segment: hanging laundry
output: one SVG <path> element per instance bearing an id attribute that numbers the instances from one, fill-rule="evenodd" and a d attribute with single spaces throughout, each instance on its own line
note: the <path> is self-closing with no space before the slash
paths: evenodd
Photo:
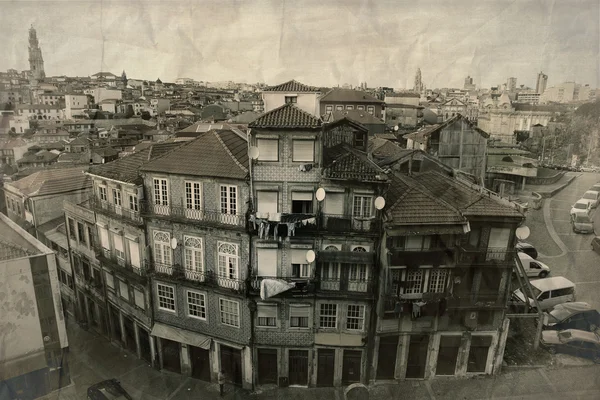
<path id="1" fill-rule="evenodd" d="M 269 223 L 267 222 L 265 223 L 264 234 L 264 239 L 267 239 L 269 236 L 270 227 L 271 227 Z"/>
<path id="2" fill-rule="evenodd" d="M 413 305 L 412 314 L 413 318 L 417 318 L 420 317 L 421 313 L 421 308 L 427 303 L 423 302 L 414 302 Z"/>
<path id="3" fill-rule="evenodd" d="M 295 233 L 296 223 L 292 222 L 290 222 L 286 223 L 286 224 L 288 232 L 288 236 L 295 236 Z"/>
<path id="4" fill-rule="evenodd" d="M 262 240 L 264 231 L 265 223 L 261 221 L 259 225 L 258 234 L 259 238 Z"/>
<path id="5" fill-rule="evenodd" d="M 273 231 L 274 240 L 277 240 L 278 238 L 278 232 L 279 224 L 275 223 L 277 224 L 274 224 L 274 233 Z"/>

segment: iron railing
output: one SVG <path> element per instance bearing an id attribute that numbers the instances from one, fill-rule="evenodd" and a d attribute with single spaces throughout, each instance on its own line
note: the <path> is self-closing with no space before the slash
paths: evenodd
<path id="1" fill-rule="evenodd" d="M 192 222 L 196 221 L 202 223 L 213 223 L 241 227 L 246 227 L 246 218 L 245 214 L 236 214 L 224 213 L 219 210 L 198 209 L 172 205 L 165 205 L 155 204 L 148 202 L 141 202 L 140 207 L 142 215 L 147 215 L 163 217 L 169 217 L 181 219 Z"/>
<path id="2" fill-rule="evenodd" d="M 270 279 L 283 280 L 289 283 L 294 283 L 295 287 L 289 290 L 291 293 L 315 291 L 336 292 L 341 294 L 351 292 L 356 294 L 365 293 L 371 293 L 373 281 L 369 279 L 357 279 L 337 278 L 333 279 L 289 277 L 273 276 L 252 276 L 250 282 L 251 289 L 255 291 L 260 291 L 261 282 L 265 279 Z"/>
<path id="3" fill-rule="evenodd" d="M 95 211 L 117 219 L 138 224 L 142 224 L 143 222 L 140 212 L 135 210 L 130 209 L 123 206 L 118 206 L 114 204 L 107 201 L 101 200 L 96 197 L 92 197 L 90 200 L 90 205 Z"/>
<path id="4" fill-rule="evenodd" d="M 380 228 L 380 222 L 378 219 L 370 218 L 360 218 L 347 214 L 321 214 L 319 219 L 320 221 L 320 229 L 332 232 L 363 232 L 378 233 Z"/>
<path id="5" fill-rule="evenodd" d="M 498 292 L 480 292 L 476 293 L 472 293 L 456 294 L 452 295 L 447 298 L 447 307 L 455 309 L 466 308 L 472 309 L 487 308 L 502 308 L 506 306 L 506 296 Z"/>
<path id="6" fill-rule="evenodd" d="M 497 248 L 474 248 L 462 246 L 459 253 L 458 262 L 465 264 L 493 264 L 511 262 L 513 261 L 516 253 L 515 249 Z"/>
<path id="7" fill-rule="evenodd" d="M 253 275 L 250 279 L 250 289 L 256 293 L 260 291 L 261 286 L 261 282 L 266 279 L 270 279 L 283 280 L 289 283 L 293 283 L 296 285 L 290 289 L 291 293 L 299 293 L 313 292 L 316 288 L 316 282 L 315 278 L 307 277 L 292 277 L 270 276 L 259 276 Z"/>
<path id="8" fill-rule="evenodd" d="M 159 275 L 166 276 L 176 279 L 186 280 L 201 283 L 209 286 L 222 288 L 240 292 L 246 292 L 246 282 L 240 279 L 227 277 L 220 274 L 217 274 L 212 271 L 199 270 L 191 268 L 187 268 L 177 264 L 173 264 L 154 262 L 147 262 L 148 269 Z"/>
<path id="9" fill-rule="evenodd" d="M 148 268 L 146 262 L 142 262 L 139 267 L 133 265 L 125 259 L 118 257 L 115 255 L 111 254 L 111 251 L 100 246 L 94 246 L 94 250 L 96 254 L 97 259 L 103 264 L 108 266 L 112 266 L 113 270 L 122 271 L 129 275 L 134 275 L 142 277 L 147 277 Z"/>

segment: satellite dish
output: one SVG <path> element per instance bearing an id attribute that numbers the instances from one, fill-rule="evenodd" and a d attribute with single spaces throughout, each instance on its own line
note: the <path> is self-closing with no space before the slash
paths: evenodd
<path id="1" fill-rule="evenodd" d="M 316 258 L 315 253 L 313 250 L 308 250 L 306 254 L 306 260 L 310 263 L 312 263 L 315 259 Z"/>
<path id="2" fill-rule="evenodd" d="M 177 240 L 176 238 L 172 238 L 171 241 L 171 247 L 172 249 L 176 249 L 177 247 Z"/>
<path id="3" fill-rule="evenodd" d="M 43 340 L 45 341 L 43 342 L 48 342 L 50 341 L 50 337 L 48 336 L 44 336 Z"/>
<path id="4" fill-rule="evenodd" d="M 381 196 L 380 196 L 376 198 L 374 203 L 375 207 L 377 210 L 381 210 L 384 208 L 385 204 L 385 199 Z"/>
<path id="5" fill-rule="evenodd" d="M 248 154 L 250 158 L 254 160 L 258 159 L 259 155 L 259 150 L 257 147 L 251 146 L 249 149 Z"/>
<path id="6" fill-rule="evenodd" d="M 521 226 L 516 229 L 516 235 L 519 240 L 523 240 L 527 239 L 530 235 L 530 229 L 526 226 Z"/>
<path id="7" fill-rule="evenodd" d="M 316 199 L 320 202 L 324 200 L 326 196 L 326 193 L 324 189 L 322 188 L 318 188 L 316 192 Z"/>
<path id="8" fill-rule="evenodd" d="M 394 131 L 396 131 L 396 133 L 399 129 L 400 128 L 396 125 L 395 127 L 394 125 Z"/>

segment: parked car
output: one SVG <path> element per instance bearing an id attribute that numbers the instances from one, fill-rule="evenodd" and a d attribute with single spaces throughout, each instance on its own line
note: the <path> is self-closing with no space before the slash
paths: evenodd
<path id="1" fill-rule="evenodd" d="M 588 303 L 582 302 L 572 302 L 557 305 L 549 312 L 544 313 L 543 326 L 543 330 L 556 330 L 575 329 L 592 332 L 596 331 L 600 326 L 600 312 L 592 308 Z"/>
<path id="2" fill-rule="evenodd" d="M 594 184 L 590 189 L 587 190 L 592 191 L 599 191 L 600 193 L 600 183 L 598 183 Z"/>
<path id="3" fill-rule="evenodd" d="M 109 379 L 93 385 L 88 388 L 87 395 L 87 400 L 133 400 L 131 396 L 123 389 L 119 382 L 115 379 Z"/>
<path id="4" fill-rule="evenodd" d="M 550 330 L 543 331 L 540 344 L 550 352 L 554 354 L 558 352 L 565 353 L 581 357 L 591 358 L 596 363 L 600 363 L 600 334 L 593 332 L 588 332 L 580 330 L 570 329 L 561 331 Z"/>
<path id="5" fill-rule="evenodd" d="M 574 204 L 572 206 L 570 213 L 571 216 L 577 214 L 584 214 L 589 215 L 591 211 L 591 203 L 588 201 L 584 201 L 580 199 Z"/>
<path id="6" fill-rule="evenodd" d="M 589 216 L 585 214 L 576 214 L 571 216 L 571 223 L 573 232 L 578 233 L 582 233 L 586 234 L 590 233 L 594 233 L 594 226 L 593 222 Z"/>
<path id="7" fill-rule="evenodd" d="M 593 238 L 591 242 L 591 246 L 593 250 L 594 251 L 599 254 L 600 254 L 600 237 L 598 236 L 597 236 Z"/>
<path id="8" fill-rule="evenodd" d="M 533 259 L 537 259 L 538 255 L 538 251 L 537 250 L 532 244 L 524 242 L 518 242 L 516 246 L 517 251 L 520 252 L 524 253 L 528 255 Z"/>
<path id="9" fill-rule="evenodd" d="M 556 277 L 547 278 L 530 281 L 530 283 L 535 297 L 541 310 L 548 310 L 559 304 L 570 302 L 574 302 L 576 300 L 575 293 L 575 284 L 561 276 Z M 526 299 L 525 294 L 519 289 L 517 289 L 511 294 L 514 301 L 525 303 Z M 528 299 L 531 309 L 535 308 L 535 304 L 533 298 Z"/>
<path id="10" fill-rule="evenodd" d="M 550 272 L 550 268 L 543 263 L 534 259 L 528 255 L 524 253 L 519 252 L 518 255 L 527 277 L 534 277 L 545 278 Z"/>
<path id="11" fill-rule="evenodd" d="M 585 201 L 589 203 L 591 208 L 596 208 L 598 205 L 600 201 L 600 192 L 596 191 L 589 190 L 584 193 L 584 194 L 580 200 L 581 201 Z"/>

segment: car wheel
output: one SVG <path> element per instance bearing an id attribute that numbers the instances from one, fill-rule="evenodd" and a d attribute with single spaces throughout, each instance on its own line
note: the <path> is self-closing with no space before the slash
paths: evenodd
<path id="1" fill-rule="evenodd" d="M 547 348 L 548 352 L 553 355 L 556 354 L 556 348 L 553 346 L 551 346 Z"/>
<path id="2" fill-rule="evenodd" d="M 539 277 L 542 278 L 543 278 L 547 277 L 548 273 L 548 271 L 542 271 L 539 273 Z"/>

